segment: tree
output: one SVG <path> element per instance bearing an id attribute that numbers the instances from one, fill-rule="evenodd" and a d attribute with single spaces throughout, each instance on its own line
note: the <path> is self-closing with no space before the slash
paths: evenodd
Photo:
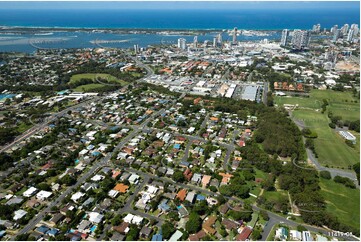
<path id="1" fill-rule="evenodd" d="M 118 214 L 111 220 L 111 224 L 114 226 L 115 226 L 121 223 L 122 219 L 120 214 Z"/>
<path id="2" fill-rule="evenodd" d="M 175 232 L 175 226 L 171 223 L 163 223 L 161 227 L 162 231 L 163 238 L 165 239 L 169 239 L 171 235 Z"/>
<path id="3" fill-rule="evenodd" d="M 133 225 L 130 225 L 130 229 L 127 234 L 126 239 L 126 241 L 137 241 L 139 234 L 140 231 L 137 226 Z"/>
<path id="4" fill-rule="evenodd" d="M 177 182 L 184 182 L 185 179 L 183 173 L 181 171 L 177 170 L 178 171 L 175 171 L 172 177 L 173 180 Z"/>
<path id="5" fill-rule="evenodd" d="M 189 216 L 189 220 L 187 222 L 185 226 L 186 231 L 190 234 L 192 234 L 197 232 L 201 229 L 202 221 L 202 220 L 198 214 L 194 212 L 191 212 Z"/>
<path id="6" fill-rule="evenodd" d="M 68 186 L 74 185 L 76 183 L 76 179 L 72 176 L 71 176 L 69 174 L 65 175 L 61 180 L 61 184 L 62 183 Z"/>

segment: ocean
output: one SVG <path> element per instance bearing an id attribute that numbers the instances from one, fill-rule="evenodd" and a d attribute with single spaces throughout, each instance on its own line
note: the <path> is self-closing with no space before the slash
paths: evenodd
<path id="1" fill-rule="evenodd" d="M 309 9 L 240 9 L 236 10 L 228 9 L 214 9 L 152 10 L 94 9 L 0 9 L 0 26 L 10 26 L 60 28 L 119 28 L 131 30 L 138 29 L 153 29 L 164 30 L 168 29 L 181 30 L 214 30 L 214 32 L 199 36 L 198 41 L 202 42 L 207 40 L 212 42 L 214 37 L 223 30 L 235 28 L 250 30 L 280 30 L 285 28 L 292 29 L 311 29 L 314 24 L 320 23 L 322 28 L 329 28 L 336 24 L 341 27 L 345 23 L 351 24 L 360 22 L 359 9 L 326 9 L 322 10 L 313 8 Z M 13 34 L 10 30 L 0 30 L 0 52 L 8 52 L 12 51 L 32 53 L 38 48 L 90 48 L 99 47 L 99 43 L 105 47 L 129 48 L 136 44 L 142 47 L 154 44 L 171 43 L 175 44 L 178 38 L 183 37 L 189 42 L 193 41 L 193 36 L 148 34 L 129 34 L 95 33 L 88 31 L 56 31 L 52 29 L 47 33 L 30 32 L 19 34 Z M 265 39 L 280 41 L 280 32 L 272 32 L 267 36 L 248 36 L 242 35 L 237 38 L 241 41 L 249 41 Z M 223 40 L 231 39 L 229 35 L 223 32 Z M 105 43 L 106 39 L 111 42 Z"/>
<path id="2" fill-rule="evenodd" d="M 227 29 L 238 27 L 239 29 L 268 30 L 290 28 L 311 29 L 313 24 L 320 23 L 322 27 L 330 28 L 337 23 L 340 26 L 346 23 L 351 24 L 360 22 L 359 8 L 349 9 L 313 9 L 240 9 L 236 10 L 224 9 L 217 10 L 211 9 L 203 10 L 199 9 L 175 10 L 148 10 L 100 9 L 96 10 L 92 9 L 31 9 L 0 9 L 0 25 L 11 26 L 44 27 L 90 28 L 125 28 L 130 29 L 139 28 L 162 29 Z"/>

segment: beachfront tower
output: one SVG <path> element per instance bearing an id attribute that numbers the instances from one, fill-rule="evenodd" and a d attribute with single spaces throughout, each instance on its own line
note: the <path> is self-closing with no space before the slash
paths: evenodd
<path id="1" fill-rule="evenodd" d="M 184 50 L 186 49 L 186 39 L 182 38 L 179 38 L 178 41 L 178 48 Z"/>
<path id="2" fill-rule="evenodd" d="M 235 44 L 237 44 L 237 27 L 235 27 L 233 31 L 232 43 Z"/>
<path id="3" fill-rule="evenodd" d="M 289 30 L 288 29 L 284 29 L 282 32 L 281 40 L 281 44 L 279 45 L 283 46 L 286 46 L 287 44 L 289 34 Z"/>
<path id="4" fill-rule="evenodd" d="M 197 48 L 198 41 L 198 37 L 196 36 L 194 36 L 193 43 L 193 47 L 196 48 Z"/>

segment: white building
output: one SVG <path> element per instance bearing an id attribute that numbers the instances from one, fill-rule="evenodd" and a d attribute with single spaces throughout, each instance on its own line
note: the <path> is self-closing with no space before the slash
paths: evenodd
<path id="1" fill-rule="evenodd" d="M 21 209 L 18 210 L 14 212 L 14 216 L 13 218 L 15 221 L 20 219 L 24 217 L 27 213 L 27 212 Z"/>
<path id="2" fill-rule="evenodd" d="M 89 221 L 93 223 L 96 223 L 97 224 L 101 222 L 104 216 L 105 215 L 102 215 L 96 212 L 91 212 L 87 215 L 89 215 Z"/>
<path id="3" fill-rule="evenodd" d="M 306 47 L 308 47 L 310 40 L 310 32 L 308 31 L 304 31 L 297 29 L 296 28 L 293 32 L 293 34 L 291 42 L 294 48 L 298 49 L 302 49 Z"/>
<path id="4" fill-rule="evenodd" d="M 284 29 L 282 32 L 281 41 L 280 45 L 282 46 L 286 46 L 287 44 L 288 37 L 289 33 L 289 30 L 288 29 Z"/>
<path id="5" fill-rule="evenodd" d="M 77 202 L 80 198 L 84 197 L 85 194 L 81 192 L 77 192 L 71 196 L 71 200 L 74 200 L 72 201 Z"/>
<path id="6" fill-rule="evenodd" d="M 345 139 L 351 141 L 354 145 L 356 142 L 356 137 L 354 135 L 347 131 L 339 131 L 339 134 Z"/>
<path id="7" fill-rule="evenodd" d="M 305 241 L 313 241 L 313 239 L 310 232 L 308 231 L 303 231 L 302 234 L 302 240 Z"/>
<path id="8" fill-rule="evenodd" d="M 43 201 L 47 199 L 52 196 L 52 192 L 50 192 L 42 190 L 41 192 L 40 190 L 39 194 L 38 192 L 36 196 L 37 198 L 38 199 L 42 201 Z"/>
<path id="9" fill-rule="evenodd" d="M 179 38 L 178 41 L 178 48 L 184 50 L 186 49 L 186 39 L 182 38 Z"/>
<path id="10" fill-rule="evenodd" d="M 26 197 L 30 197 L 34 195 L 37 191 L 38 190 L 34 187 L 31 187 L 23 193 L 23 196 Z"/>

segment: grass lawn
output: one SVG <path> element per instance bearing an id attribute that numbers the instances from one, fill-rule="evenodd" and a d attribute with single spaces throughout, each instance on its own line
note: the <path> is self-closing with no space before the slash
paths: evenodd
<path id="1" fill-rule="evenodd" d="M 91 79 L 95 81 L 96 81 L 96 78 L 108 80 L 110 82 L 117 82 L 120 84 L 126 84 L 126 82 L 118 79 L 115 77 L 109 74 L 99 73 L 82 73 L 84 74 L 79 74 L 73 75 L 70 79 L 69 84 L 75 83 L 80 80 L 83 79 Z"/>
<path id="2" fill-rule="evenodd" d="M 342 116 L 343 120 L 348 120 L 353 121 L 359 119 L 360 115 L 360 109 L 358 99 L 353 97 L 353 94 L 350 92 L 341 92 L 330 90 L 312 90 L 310 93 L 310 97 L 283 97 L 277 96 L 273 99 L 278 106 L 283 106 L 283 104 L 290 104 L 294 105 L 298 103 L 299 107 L 311 109 L 320 109 L 324 99 L 328 101 L 329 105 L 326 109 L 331 111 L 338 116 Z M 354 102 L 357 101 L 357 103 Z"/>
<path id="3" fill-rule="evenodd" d="M 358 228 L 360 227 L 360 202 L 360 194 L 359 190 L 355 189 L 348 188 L 343 185 L 330 180 L 320 178 L 321 195 L 325 198 L 327 205 L 327 211 L 334 215 L 338 218 L 340 222 L 353 227 Z"/>
<path id="4" fill-rule="evenodd" d="M 17 131 L 21 133 L 25 132 L 27 130 L 32 127 L 32 124 L 27 124 L 23 122 L 17 127 Z"/>
<path id="5" fill-rule="evenodd" d="M 264 191 L 262 196 L 263 196 L 269 201 L 275 201 L 275 202 L 279 200 L 279 199 L 283 197 L 287 199 L 288 199 L 288 196 L 286 192 L 282 190 L 277 190 L 279 191 Z"/>
<path id="6" fill-rule="evenodd" d="M 358 148 L 352 148 L 348 146 L 340 135 L 335 131 L 328 126 L 329 121 L 327 115 L 322 113 L 311 110 L 297 110 L 293 112 L 294 117 L 305 122 L 308 127 L 317 132 L 318 136 L 315 140 L 315 145 L 318 156 L 318 160 L 321 164 L 326 165 L 337 167 L 341 167 L 348 168 L 348 166 L 356 163 L 359 159 L 359 152 Z"/>
<path id="7" fill-rule="evenodd" d="M 92 84 L 88 84 L 79 86 L 73 89 L 74 91 L 79 92 L 84 92 L 82 91 L 86 92 L 93 89 L 100 88 L 104 86 L 103 84 L 94 83 Z"/>

